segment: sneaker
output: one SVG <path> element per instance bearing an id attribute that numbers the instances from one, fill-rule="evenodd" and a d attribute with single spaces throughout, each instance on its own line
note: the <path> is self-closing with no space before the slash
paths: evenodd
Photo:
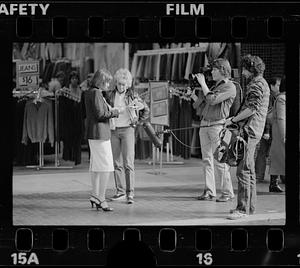
<path id="1" fill-rule="evenodd" d="M 199 200 L 204 201 L 213 201 L 215 200 L 215 196 L 213 196 L 208 193 L 204 193 L 200 196 L 196 198 Z"/>
<path id="2" fill-rule="evenodd" d="M 233 210 L 229 211 L 232 212 L 228 217 L 227 215 L 227 219 L 234 220 L 236 220 L 244 218 L 248 216 L 248 214 L 242 212 L 237 210 Z"/>
<path id="3" fill-rule="evenodd" d="M 127 203 L 129 204 L 133 204 L 134 202 L 133 197 L 129 196 L 127 198 Z"/>
<path id="4" fill-rule="evenodd" d="M 216 198 L 216 202 L 223 202 L 232 201 L 234 198 L 234 196 L 227 196 L 221 195 L 217 200 Z"/>
<path id="5" fill-rule="evenodd" d="M 125 194 L 121 193 L 117 194 L 116 194 L 110 199 L 113 201 L 118 201 L 125 200 L 125 196 L 126 198 Z"/>

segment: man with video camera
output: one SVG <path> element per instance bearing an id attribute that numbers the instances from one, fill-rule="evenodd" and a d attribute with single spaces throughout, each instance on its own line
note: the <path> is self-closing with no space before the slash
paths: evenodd
<path id="1" fill-rule="evenodd" d="M 199 133 L 205 180 L 205 186 L 204 193 L 197 198 L 200 200 L 209 201 L 226 202 L 233 199 L 234 195 L 230 173 L 228 164 L 215 161 L 213 154 L 220 143 L 220 139 L 219 135 L 224 126 L 226 120 L 229 116 L 230 108 L 234 101 L 236 94 L 236 88 L 232 81 L 230 81 L 231 71 L 230 63 L 226 59 L 218 58 L 211 63 L 211 74 L 215 85 L 209 89 L 203 73 L 199 73 L 192 76 L 198 81 L 200 90 L 197 97 L 195 93 L 195 88 L 191 96 L 194 101 L 193 106 L 196 110 L 201 120 Z M 216 198 L 215 171 L 221 181 L 221 195 L 217 200 Z"/>

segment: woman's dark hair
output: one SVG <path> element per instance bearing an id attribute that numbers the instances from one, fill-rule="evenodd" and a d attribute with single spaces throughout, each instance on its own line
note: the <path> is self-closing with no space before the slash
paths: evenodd
<path id="1" fill-rule="evenodd" d="M 245 56 L 244 56 L 241 61 L 241 66 L 243 67 L 254 75 L 254 76 L 263 75 L 265 69 L 265 65 L 263 61 L 260 57 L 256 56 L 253 56 L 249 54 Z"/>
<path id="2" fill-rule="evenodd" d="M 56 75 L 54 76 L 57 78 L 61 77 L 64 78 L 66 77 L 64 72 L 62 71 L 58 71 Z"/>
<path id="3" fill-rule="evenodd" d="M 273 77 L 269 80 L 269 84 L 274 86 L 275 84 L 276 86 L 277 81 L 281 81 L 281 77 Z"/>
<path id="4" fill-rule="evenodd" d="M 71 82 L 71 79 L 74 77 L 76 77 L 78 81 L 78 85 L 80 82 L 80 80 L 78 72 L 74 71 L 72 71 L 69 76 L 69 82 Z"/>
<path id="5" fill-rule="evenodd" d="M 101 81 L 100 82 L 100 83 L 104 81 L 105 82 L 111 82 L 113 78 L 111 74 L 108 70 L 104 69 L 98 69 L 94 74 L 89 84 L 90 86 L 90 88 L 96 88 L 97 86 L 97 82 Z"/>
<path id="6" fill-rule="evenodd" d="M 286 82 L 285 75 L 281 80 L 280 87 L 279 88 L 279 92 L 285 92 L 286 90 Z"/>

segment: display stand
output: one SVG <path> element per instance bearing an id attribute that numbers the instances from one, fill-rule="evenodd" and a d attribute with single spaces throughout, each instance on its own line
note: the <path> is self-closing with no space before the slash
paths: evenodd
<path id="1" fill-rule="evenodd" d="M 71 169 L 74 167 L 72 166 L 61 166 L 60 164 L 58 154 L 59 156 L 59 143 L 58 139 L 59 135 L 58 116 L 59 110 L 58 112 L 59 106 L 59 102 L 58 97 L 55 93 L 55 99 L 54 97 L 55 105 L 55 165 L 53 166 L 44 167 L 42 168 L 53 169 Z"/>
<path id="2" fill-rule="evenodd" d="M 33 169 L 31 168 L 38 170 L 42 169 L 44 165 L 43 150 L 43 142 L 39 142 L 39 165 L 27 165 L 26 168 L 30 168 Z"/>
<path id="3" fill-rule="evenodd" d="M 149 162 L 149 164 L 151 164 L 153 168 L 151 172 L 148 172 L 148 174 L 157 175 L 163 175 L 167 173 L 162 172 L 163 164 L 163 160 L 162 162 L 163 156 L 163 143 L 160 148 L 156 148 L 153 143 L 152 145 L 152 162 Z M 156 162 L 159 162 L 159 170 L 156 170 Z M 154 128 L 156 132 L 157 130 L 157 126 L 155 124 Z"/>

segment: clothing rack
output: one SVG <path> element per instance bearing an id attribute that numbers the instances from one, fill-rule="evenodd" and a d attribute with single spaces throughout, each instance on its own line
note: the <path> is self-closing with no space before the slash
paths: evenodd
<path id="1" fill-rule="evenodd" d="M 33 168 L 37 170 L 44 169 L 66 169 L 73 168 L 73 166 L 60 166 L 59 159 L 58 154 L 59 156 L 59 150 L 58 133 L 59 135 L 58 128 L 58 97 L 52 93 L 50 92 L 45 93 L 44 97 L 41 88 L 39 90 L 25 91 L 27 90 L 19 91 L 13 90 L 13 97 L 24 98 L 44 98 L 50 100 L 54 100 L 55 112 L 55 162 L 54 166 L 44 166 L 44 142 L 39 142 L 39 164 L 37 165 L 27 165 L 26 168 Z"/>
<path id="2" fill-rule="evenodd" d="M 134 77 L 135 76 L 137 68 L 137 63 L 138 57 L 145 56 L 159 56 L 157 63 L 156 70 L 157 70 L 156 77 L 157 82 L 159 79 L 159 68 L 161 55 L 172 54 L 192 53 L 202 52 L 206 52 L 207 48 L 202 46 L 199 47 L 189 47 L 175 48 L 163 49 L 143 50 L 138 50 L 134 55 L 131 69 L 131 73 Z"/>
<path id="3" fill-rule="evenodd" d="M 139 50 L 134 54 L 137 56 L 141 56 L 156 55 L 171 54 L 188 53 L 205 52 L 207 48 L 205 47 L 184 47 L 180 48 L 170 48 L 162 49 L 144 50 Z"/>

